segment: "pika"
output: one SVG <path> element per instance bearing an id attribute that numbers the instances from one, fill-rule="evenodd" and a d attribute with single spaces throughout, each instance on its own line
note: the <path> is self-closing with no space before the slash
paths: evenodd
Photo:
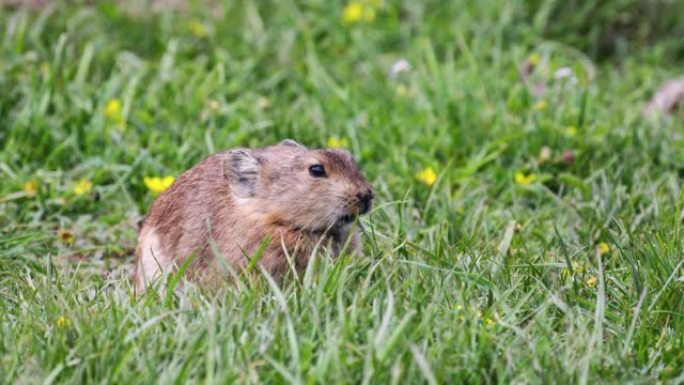
<path id="1" fill-rule="evenodd" d="M 356 252 L 359 246 L 359 235 L 353 223 L 359 215 L 367 213 L 372 208 L 373 190 L 349 152 L 341 149 L 310 149 L 288 138 L 277 145 L 256 149 L 238 148 L 211 155 L 178 177 L 174 183 L 156 199 L 141 226 L 136 249 L 134 276 L 136 291 L 141 291 L 165 272 L 173 272 L 190 257 L 184 278 L 213 282 L 229 278 L 226 266 L 238 274 L 250 264 L 249 258 L 261 247 L 265 247 L 258 264 L 279 281 L 293 263 L 297 272 L 303 271 L 316 247 L 330 247 L 334 257 L 344 250 L 350 253 Z"/>

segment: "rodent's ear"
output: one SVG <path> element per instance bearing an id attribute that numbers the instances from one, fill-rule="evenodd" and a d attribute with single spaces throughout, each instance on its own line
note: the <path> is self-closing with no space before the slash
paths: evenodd
<path id="1" fill-rule="evenodd" d="M 257 184 L 261 164 L 259 160 L 253 153 L 248 150 L 242 149 L 236 149 L 228 152 L 228 156 L 224 163 L 223 167 L 224 175 L 229 182 L 233 192 L 240 197 L 245 198 L 255 196 Z"/>
<path id="2" fill-rule="evenodd" d="M 299 143 L 294 140 L 290 139 L 285 139 L 278 144 L 281 146 L 286 146 L 300 148 L 304 148 L 306 147 Z"/>

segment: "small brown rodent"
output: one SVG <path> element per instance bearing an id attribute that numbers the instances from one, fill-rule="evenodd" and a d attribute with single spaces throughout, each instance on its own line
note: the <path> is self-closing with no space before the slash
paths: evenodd
<path id="1" fill-rule="evenodd" d="M 229 278 L 225 266 L 239 274 L 249 263 L 248 258 L 254 254 L 265 239 L 271 239 L 258 263 L 276 279 L 280 279 L 289 267 L 288 256 L 292 258 L 297 271 L 303 271 L 315 246 L 331 247 L 334 255 L 338 254 L 346 244 L 349 252 L 355 251 L 358 246 L 358 235 L 352 224 L 356 216 L 367 213 L 372 205 L 373 191 L 349 152 L 338 149 L 309 149 L 292 140 L 285 140 L 277 145 L 258 149 L 237 148 L 210 156 L 184 173 L 156 199 L 141 227 L 135 258 L 135 285 L 139 292 L 163 272 L 174 271 L 189 257 L 194 256 L 186 273 L 188 278 L 215 281 Z"/>

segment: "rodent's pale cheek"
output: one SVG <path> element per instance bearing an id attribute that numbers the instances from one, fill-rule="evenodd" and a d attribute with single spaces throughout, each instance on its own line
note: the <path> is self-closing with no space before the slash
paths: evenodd
<path id="1" fill-rule="evenodd" d="M 328 218 L 334 215 L 334 206 L 324 194 L 321 194 L 321 196 L 317 196 L 313 201 L 309 202 L 309 204 L 306 211 L 310 217 L 315 218 L 315 221 L 322 225 L 326 225 L 329 221 Z"/>
<path id="2" fill-rule="evenodd" d="M 281 189 L 277 194 L 273 194 L 273 200 L 283 218 L 289 222 L 295 224 L 299 227 L 318 230 L 327 228 L 334 225 L 340 217 L 348 213 L 348 202 L 344 193 L 344 189 L 338 183 L 329 185 L 325 183 L 318 183 L 314 185 L 303 183 Z"/>
<path id="3" fill-rule="evenodd" d="M 333 199 L 328 206 L 330 211 L 330 215 L 335 217 L 337 221 L 340 217 L 354 212 L 354 204 L 347 194 L 340 193 L 336 194 Z"/>
<path id="4" fill-rule="evenodd" d="M 314 228 L 324 228 L 329 227 L 335 224 L 341 216 L 345 215 L 345 210 L 343 200 L 339 193 L 332 189 L 326 189 L 318 193 L 313 199 L 309 201 L 307 207 L 301 210 L 302 213 L 307 213 L 303 216 Z"/>
<path id="5" fill-rule="evenodd" d="M 322 207 L 318 205 L 318 199 L 310 192 L 296 191 L 299 189 L 292 189 L 288 191 L 283 191 L 275 198 L 278 209 L 284 220 L 293 223 L 302 228 L 318 229 L 321 220 L 320 216 Z"/>

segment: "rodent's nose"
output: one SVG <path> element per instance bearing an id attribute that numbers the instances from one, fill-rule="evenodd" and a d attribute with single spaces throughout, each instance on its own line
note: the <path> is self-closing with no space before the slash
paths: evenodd
<path id="1" fill-rule="evenodd" d="M 372 204 L 373 194 L 372 190 L 370 190 L 364 193 L 360 192 L 356 194 L 357 199 L 358 197 L 359 203 L 359 214 L 362 215 L 366 213 L 370 210 Z"/>

